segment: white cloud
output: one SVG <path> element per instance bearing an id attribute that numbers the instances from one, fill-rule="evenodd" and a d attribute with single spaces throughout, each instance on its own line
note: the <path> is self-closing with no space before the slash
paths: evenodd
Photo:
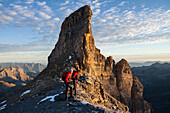
<path id="1" fill-rule="evenodd" d="M 12 8 L 15 8 L 17 10 L 21 10 L 28 9 L 28 7 L 26 6 L 24 6 L 12 4 L 9 5 L 14 7 Z"/>
<path id="2" fill-rule="evenodd" d="M 34 2 L 34 0 L 28 0 L 24 3 L 29 4 L 30 4 Z"/>
<path id="3" fill-rule="evenodd" d="M 63 7 L 59 8 L 59 10 L 63 10 L 68 8 L 66 7 Z"/>
<path id="4" fill-rule="evenodd" d="M 0 7 L 2 7 L 3 6 L 0 2 Z"/>
<path id="5" fill-rule="evenodd" d="M 58 35 L 57 37 L 56 35 L 53 39 L 52 41 L 51 39 L 50 45 L 56 44 L 57 42 Z"/>
<path id="6" fill-rule="evenodd" d="M 6 8 L 6 13 L 4 8 L 0 13 L 0 24 L 7 24 L 14 21 L 15 26 L 20 27 L 29 26 L 33 27 L 32 32 L 42 41 L 47 39 L 47 36 L 43 38 L 44 35 L 48 34 L 50 38 L 45 43 L 54 43 L 57 38 L 59 33 L 61 22 L 64 18 L 82 6 L 87 5 L 87 4 L 91 6 L 93 13 L 92 21 L 93 25 L 93 32 L 98 45 L 102 46 L 107 44 L 110 45 L 123 45 L 127 44 L 155 42 L 169 40 L 169 36 L 168 31 L 169 33 L 170 19 L 170 10 L 164 11 L 166 10 L 158 9 L 153 10 L 144 8 L 140 11 L 135 11 L 136 7 L 135 6 L 126 10 L 122 11 L 119 6 L 119 5 L 123 6 L 121 8 L 125 5 L 125 1 L 118 5 L 108 8 L 104 11 L 100 8 L 105 5 L 106 2 L 100 2 L 99 0 L 95 0 L 91 1 L 87 0 L 82 1 L 78 1 L 73 3 L 69 6 L 71 2 L 67 1 L 63 5 L 63 7 L 58 7 L 57 11 L 61 11 L 62 16 L 60 15 L 56 15 L 52 8 L 45 3 L 47 2 L 41 2 L 35 1 L 36 4 L 31 4 L 31 1 L 28 5 L 15 4 L 11 4 L 12 7 Z M 29 7 L 36 5 L 40 5 L 37 7 Z M 38 41 L 38 38 L 34 39 Z M 58 5 L 61 6 L 61 4 Z M 60 17 L 62 18 L 57 18 Z"/>
<path id="7" fill-rule="evenodd" d="M 104 3 L 100 2 L 95 2 L 97 3 L 91 4 L 91 8 L 92 10 L 96 8 L 100 8 L 100 6 Z"/>
<path id="8" fill-rule="evenodd" d="M 100 12 L 101 10 L 100 9 L 96 9 L 94 13 L 92 14 L 95 16 L 97 16 Z"/>
<path id="9" fill-rule="evenodd" d="M 131 11 L 129 10 L 121 11 L 115 6 L 103 12 L 101 17 L 97 19 L 97 20 L 93 26 L 94 32 L 93 32 L 95 37 L 96 37 L 97 44 L 101 46 L 101 45 L 105 46 L 106 44 L 117 45 L 135 44 L 138 43 L 154 43 L 163 41 L 168 40 L 170 40 L 170 33 L 168 29 L 170 25 L 170 13 L 167 9 L 167 11 L 161 9 L 161 8 L 153 10 L 150 9 L 144 10 L 137 12 L 135 10 Z"/>
<path id="10" fill-rule="evenodd" d="M 34 18 L 34 14 L 36 13 L 33 12 L 29 12 L 31 13 L 24 13 L 23 15 L 26 17 Z"/>
<path id="11" fill-rule="evenodd" d="M 120 3 L 119 6 L 124 6 L 125 2 L 126 1 L 124 1 Z"/>
<path id="12" fill-rule="evenodd" d="M 57 18 L 57 17 L 52 20 L 56 21 L 60 21 L 60 18 Z"/>
<path id="13" fill-rule="evenodd" d="M 49 13 L 53 13 L 52 9 L 48 6 L 46 5 L 44 5 L 43 8 L 45 12 Z"/>
<path id="14" fill-rule="evenodd" d="M 17 15 L 18 14 L 14 11 L 9 10 L 5 10 L 6 13 L 11 16 Z"/>
<path id="15" fill-rule="evenodd" d="M 46 2 L 40 2 L 38 1 L 37 3 L 36 1 L 37 5 L 42 6 L 46 4 Z"/>
<path id="16" fill-rule="evenodd" d="M 65 12 L 66 17 L 67 16 L 69 15 L 74 11 L 72 9 L 67 9 Z"/>
<path id="17" fill-rule="evenodd" d="M 38 13 L 42 18 L 46 19 L 50 19 L 51 17 L 51 16 L 46 14 L 46 13 L 38 11 Z"/>
<path id="18" fill-rule="evenodd" d="M 64 2 L 66 3 L 61 3 L 61 6 L 67 5 L 69 2 L 69 1 Z"/>
<path id="19" fill-rule="evenodd" d="M 37 28 L 32 31 L 40 31 L 41 29 L 42 28 L 38 27 Z"/>
<path id="20" fill-rule="evenodd" d="M 108 20 L 104 19 L 101 19 L 100 17 L 99 22 L 106 22 Z"/>
<path id="21" fill-rule="evenodd" d="M 34 18 L 35 12 L 30 10 L 22 10 L 17 12 L 19 13 L 26 17 L 33 18 Z"/>
<path id="22" fill-rule="evenodd" d="M 103 14 L 106 14 L 107 16 L 117 12 L 120 10 L 118 8 L 114 6 L 115 7 L 112 7 L 109 9 L 103 12 Z"/>
<path id="23" fill-rule="evenodd" d="M 94 4 L 98 2 L 98 0 L 94 0 L 92 3 Z"/>
<path id="24" fill-rule="evenodd" d="M 132 9 L 136 9 L 136 6 L 133 6 Z"/>
<path id="25" fill-rule="evenodd" d="M 12 22 L 14 19 L 12 17 L 2 14 L 0 17 L 0 19 L 7 21 L 8 21 Z"/>

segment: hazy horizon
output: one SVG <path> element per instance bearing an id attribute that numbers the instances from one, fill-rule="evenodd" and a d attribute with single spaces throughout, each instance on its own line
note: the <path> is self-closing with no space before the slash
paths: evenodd
<path id="1" fill-rule="evenodd" d="M 131 65 L 133 65 L 138 64 L 136 65 L 140 64 L 140 66 L 144 66 L 142 64 L 146 65 L 145 64 L 148 66 L 148 63 L 150 65 L 158 62 L 159 63 L 170 63 L 170 61 L 146 61 L 144 62 L 127 62 Z M 13 64 L 17 63 L 15 64 L 19 64 L 22 63 L 20 64 L 24 63 L 22 64 L 29 63 L 34 63 L 34 64 L 38 63 L 46 65 L 49 63 L 34 62 L 0 62 L 0 64 L 9 64 L 7 63 L 11 64 L 9 63 Z M 116 63 L 118 62 L 120 61 L 116 61 Z"/>
<path id="2" fill-rule="evenodd" d="M 153 2 L 152 0 L 142 0 L 144 1 L 134 0 L 129 1 L 121 0 L 87 0 L 83 1 L 79 0 L 67 0 L 61 1 L 47 0 L 49 1 L 41 0 L 28 0 L 24 1 L 16 0 L 0 0 L 0 58 L 0 62 L 36 62 L 40 63 L 47 64 L 49 55 L 57 42 L 59 37 L 60 28 L 62 23 L 66 17 L 76 10 L 85 5 L 89 5 L 91 7 L 93 14 L 91 24 L 96 47 L 100 49 L 102 54 L 106 56 L 112 56 L 116 62 L 123 58 L 130 62 L 136 62 L 157 61 L 170 62 L 170 6 L 169 8 L 170 0 L 157 0 Z"/>

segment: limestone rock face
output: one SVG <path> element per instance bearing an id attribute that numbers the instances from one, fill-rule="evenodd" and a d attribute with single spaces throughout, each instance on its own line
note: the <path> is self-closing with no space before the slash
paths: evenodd
<path id="1" fill-rule="evenodd" d="M 137 77 L 132 75 L 129 64 L 128 63 L 125 59 L 123 59 L 117 63 L 116 66 L 116 73 L 117 83 L 117 87 L 120 93 L 120 101 L 126 105 L 129 106 L 130 111 L 133 113 L 149 113 L 151 112 L 151 108 L 149 104 L 143 99 L 143 86 L 140 82 Z"/>
<path id="2" fill-rule="evenodd" d="M 110 57 L 105 61 L 105 57 L 101 54 L 100 55 L 100 50 L 95 47 L 95 45 L 93 35 L 91 29 L 91 22 L 92 12 L 89 6 L 84 6 L 70 15 L 70 16 L 66 18 L 61 27 L 61 31 L 60 33 L 58 42 L 50 55 L 48 59 L 49 63 L 48 62 L 48 67 L 55 67 L 54 73 L 55 71 L 57 75 L 59 71 L 60 73 L 68 67 L 74 67 L 74 68 L 83 70 L 87 74 L 91 76 L 93 75 L 95 76 L 108 75 L 108 74 L 113 76 L 113 70 L 112 72 L 114 65 L 113 59 L 114 58 Z"/>
<path id="3" fill-rule="evenodd" d="M 147 113 L 151 112 L 150 106 L 143 98 L 143 88 L 144 88 L 142 84 L 140 82 L 136 76 L 134 76 L 133 79 L 132 95 L 132 104 L 133 102 L 132 109 L 133 113 Z"/>
<path id="4" fill-rule="evenodd" d="M 31 86 L 34 90 L 34 91 L 43 87 L 46 87 L 46 83 L 45 80 L 60 78 L 65 70 L 71 69 L 79 69 L 83 72 L 81 74 L 82 82 L 78 83 L 78 88 L 82 89 L 86 93 L 86 97 L 89 99 L 85 101 L 90 101 L 96 103 L 101 104 L 109 108 L 117 110 L 121 110 L 125 112 L 129 112 L 129 108 L 133 112 L 142 110 L 143 113 L 143 109 L 150 110 L 150 106 L 143 106 L 135 105 L 135 102 L 141 103 L 144 105 L 149 105 L 144 101 L 140 101 L 143 90 L 139 87 L 136 86 L 136 84 L 140 86 L 140 82 L 136 83 L 136 79 L 134 79 L 131 72 L 130 67 L 127 61 L 123 59 L 115 65 L 115 62 L 111 56 L 107 58 L 101 54 L 99 49 L 96 48 L 91 28 L 91 22 L 92 12 L 89 6 L 84 6 L 79 9 L 66 18 L 61 26 L 61 30 L 58 41 L 48 58 L 48 64 L 47 68 L 36 77 L 31 84 Z"/>
<path id="5" fill-rule="evenodd" d="M 142 108 L 144 107 L 142 107 L 144 103 L 143 102 L 143 86 L 139 81 L 137 78 L 137 77 L 134 76 L 133 78 L 134 78 L 132 90 L 132 95 L 133 107 L 132 108 L 134 112 L 135 113 L 137 112 L 142 113 L 143 109 Z"/>
<path id="6" fill-rule="evenodd" d="M 116 66 L 116 72 L 117 84 L 118 90 L 119 90 L 122 102 L 126 105 L 131 106 L 131 91 L 133 83 L 133 76 L 131 72 L 130 67 L 128 63 L 125 59 L 123 59 L 117 63 Z"/>
<path id="7" fill-rule="evenodd" d="M 87 69 L 85 68 L 89 66 L 90 60 L 92 56 L 89 56 L 91 52 L 95 52 L 94 39 L 91 30 L 91 19 L 92 13 L 89 6 L 87 6 L 80 8 L 80 9 L 73 13 L 68 17 L 66 18 L 61 27 L 61 31 L 60 33 L 58 42 L 50 55 L 48 59 L 49 63 L 48 62 L 48 66 L 53 66 L 57 68 L 57 71 L 60 71 L 67 67 L 65 64 L 69 60 L 72 65 L 69 66 L 71 67 L 75 67 L 79 69 Z"/>

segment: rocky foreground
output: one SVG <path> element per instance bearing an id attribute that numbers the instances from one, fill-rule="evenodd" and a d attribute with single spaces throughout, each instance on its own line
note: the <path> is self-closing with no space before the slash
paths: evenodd
<path id="1" fill-rule="evenodd" d="M 88 94 L 84 92 L 81 88 L 78 88 L 77 92 L 77 96 L 73 98 L 70 98 L 67 102 L 65 99 L 65 87 L 63 82 L 58 80 L 56 81 L 51 81 L 51 86 L 40 92 L 34 95 L 27 97 L 23 97 L 26 96 L 28 93 L 29 95 L 29 90 L 26 90 L 26 94 L 22 95 L 24 92 L 20 95 L 21 97 L 19 100 L 14 103 L 5 105 L 3 110 L 2 106 L 1 109 L 0 109 L 2 113 L 21 113 L 19 112 L 28 113 L 62 113 L 97 113 L 102 113 L 106 112 L 113 113 L 124 113 L 123 111 L 110 109 L 104 106 L 90 102 L 91 101 L 92 101 L 88 96 Z"/>
<path id="2" fill-rule="evenodd" d="M 29 110 L 30 109 L 36 112 L 94 112 L 121 112 L 144 113 L 150 113 L 151 109 L 150 105 L 143 99 L 143 86 L 138 79 L 138 78 L 132 75 L 128 62 L 124 58 L 116 64 L 111 56 L 106 58 L 101 54 L 99 49 L 95 47 L 95 43 L 91 29 L 91 22 L 92 12 L 89 6 L 84 6 L 76 11 L 66 18 L 62 24 L 58 42 L 48 58 L 48 64 L 47 68 L 42 71 L 35 79 L 24 87 L 15 92 L 13 95 L 9 95 L 1 99 L 4 103 L 0 105 L 6 107 L 1 111 L 7 112 L 15 108 L 19 112 L 30 112 L 28 111 L 24 111 L 25 109 Z M 62 87 L 62 83 L 57 79 L 60 79 L 64 71 L 71 68 L 76 70 L 78 69 L 82 71 L 81 76 L 81 81 L 78 85 L 78 96 L 75 98 L 68 101 L 61 101 L 64 94 L 64 87 Z M 54 102 L 45 102 L 41 99 L 48 98 L 52 101 L 54 96 L 55 102 Z M 18 107 L 20 102 L 21 108 L 16 108 L 17 105 Z M 55 81 L 55 85 L 53 84 Z M 23 102 L 23 106 L 21 105 Z M 75 108 L 72 106 L 76 106 Z M 51 97 L 44 97 L 49 96 Z"/>

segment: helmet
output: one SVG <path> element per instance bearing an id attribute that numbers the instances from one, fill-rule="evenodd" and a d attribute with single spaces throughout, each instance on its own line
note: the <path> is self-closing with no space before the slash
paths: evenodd
<path id="1" fill-rule="evenodd" d="M 73 72 L 73 70 L 71 69 L 69 69 L 69 72 Z"/>

